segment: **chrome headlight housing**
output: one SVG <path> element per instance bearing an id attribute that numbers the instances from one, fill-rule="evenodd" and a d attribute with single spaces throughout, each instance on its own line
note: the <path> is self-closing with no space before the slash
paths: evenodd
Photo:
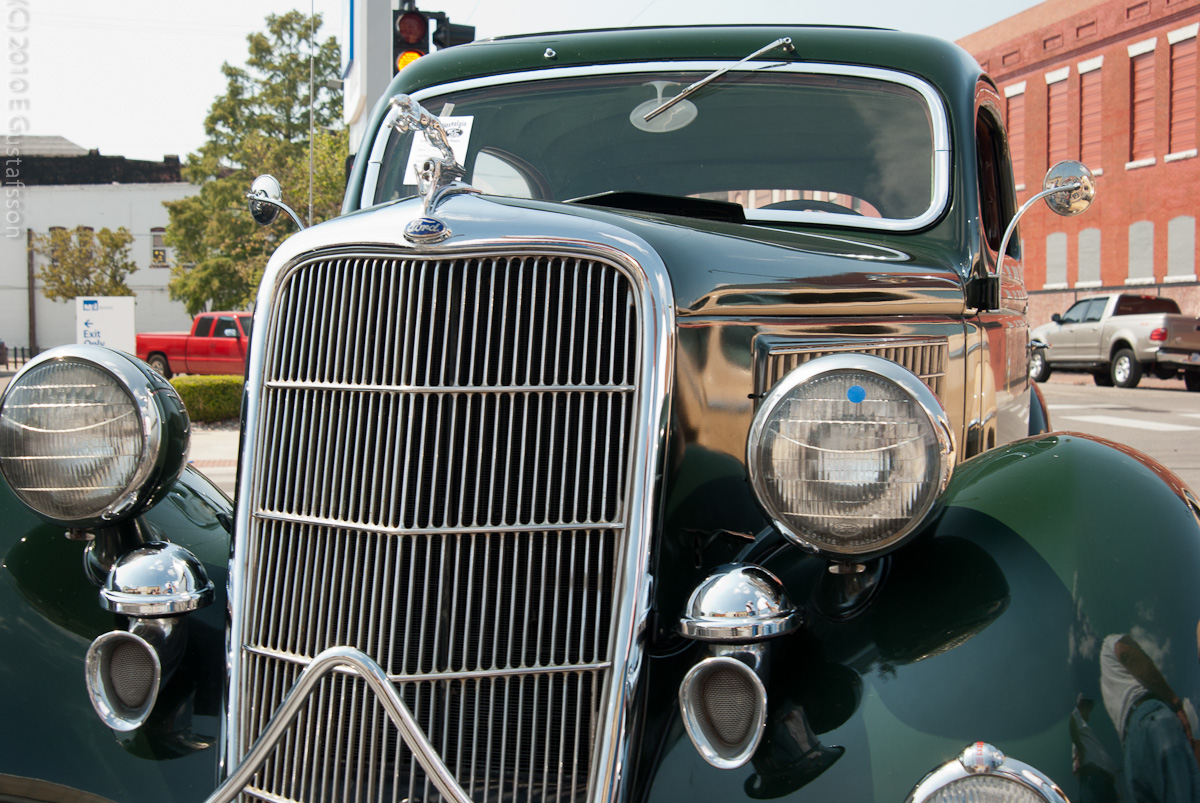
<path id="1" fill-rule="evenodd" d="M 749 432 L 747 465 L 755 493 L 778 529 L 789 539 L 811 552 L 839 561 L 868 559 L 894 548 L 921 525 L 950 479 L 956 453 L 947 413 L 931 390 L 914 373 L 891 361 L 868 354 L 848 353 L 820 357 L 802 365 L 783 378 L 764 398 Z"/>
<path id="2" fill-rule="evenodd" d="M 97 346 L 71 345 L 51 349 L 29 363 L 12 379 L 0 403 L 0 472 L 16 496 L 43 519 L 78 530 L 109 525 L 136 513 L 160 497 L 183 472 L 190 433 L 188 416 L 174 388 L 150 369 L 125 354 Z"/>
<path id="3" fill-rule="evenodd" d="M 906 799 L 907 803 L 1068 803 L 1066 795 L 1052 780 L 1032 766 L 1007 757 L 991 744 L 977 742 L 967 747 L 959 756 L 931 772 L 915 787 Z"/>

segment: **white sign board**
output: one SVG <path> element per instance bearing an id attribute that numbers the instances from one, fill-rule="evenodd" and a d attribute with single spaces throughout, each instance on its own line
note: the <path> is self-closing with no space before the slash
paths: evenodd
<path id="1" fill-rule="evenodd" d="M 76 297 L 76 343 L 104 346 L 131 354 L 136 354 L 135 301 L 133 296 L 116 297 Z"/>

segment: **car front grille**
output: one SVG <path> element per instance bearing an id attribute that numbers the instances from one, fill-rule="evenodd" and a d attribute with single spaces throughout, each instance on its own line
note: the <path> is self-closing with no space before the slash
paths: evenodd
<path id="1" fill-rule="evenodd" d="M 383 667 L 447 767 L 473 800 L 529 801 L 585 799 L 595 754 L 600 704 L 615 676 L 610 644 L 627 527 L 630 451 L 636 438 L 640 328 L 636 284 L 613 263 L 566 254 L 472 255 L 439 259 L 382 253 L 307 258 L 280 275 L 268 318 L 255 332 L 268 339 L 254 433 L 249 530 L 239 552 L 243 557 L 234 721 L 241 753 L 258 737 L 305 665 L 327 646 L 348 645 L 363 650 Z M 245 794 L 267 800 L 432 800 L 440 797 L 360 677 L 344 671 L 328 676 Z"/>

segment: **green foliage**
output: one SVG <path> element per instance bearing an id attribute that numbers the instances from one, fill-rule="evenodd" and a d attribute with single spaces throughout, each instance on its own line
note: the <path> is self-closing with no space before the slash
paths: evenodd
<path id="1" fill-rule="evenodd" d="M 183 401 L 191 420 L 204 422 L 231 419 L 239 417 L 243 390 L 243 378 L 239 376 L 183 375 L 170 380 Z"/>
<path id="2" fill-rule="evenodd" d="M 165 241 L 176 250 L 169 293 L 194 315 L 207 309 L 243 309 L 251 305 L 268 258 L 293 227 L 285 214 L 269 227 L 258 227 L 249 216 L 245 196 L 255 175 L 271 173 L 285 189 L 285 201 L 306 219 L 309 182 L 309 50 L 310 18 L 297 11 L 267 16 L 267 31 L 248 36 L 249 56 L 245 68 L 223 65 L 227 86 L 225 94 L 215 99 L 205 122 L 207 142 L 189 158 L 183 175 L 201 188 L 197 196 L 166 203 L 170 218 Z M 348 152 L 348 136 L 341 126 L 341 94 L 325 87 L 327 82 L 338 77 L 340 54 L 335 38 L 317 41 L 312 76 L 315 98 L 313 109 L 313 221 L 338 215 L 345 182 L 344 165 Z M 318 14 L 312 21 L 319 30 L 321 19 Z"/>
<path id="3" fill-rule="evenodd" d="M 130 255 L 130 247 L 134 237 L 123 226 L 114 232 L 104 227 L 97 232 L 90 228 L 81 226 L 74 229 L 55 228 L 45 235 L 33 235 L 30 249 L 46 258 L 36 276 L 43 284 L 43 293 L 47 298 L 66 302 L 78 296 L 129 296 L 134 294 L 125 282 L 126 276 L 138 269 Z"/>

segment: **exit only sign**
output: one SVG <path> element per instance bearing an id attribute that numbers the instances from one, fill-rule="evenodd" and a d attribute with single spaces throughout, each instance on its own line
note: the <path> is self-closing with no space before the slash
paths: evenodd
<path id="1" fill-rule="evenodd" d="M 104 346 L 131 354 L 136 354 L 135 299 L 131 296 L 115 297 L 76 297 L 76 343 Z"/>

